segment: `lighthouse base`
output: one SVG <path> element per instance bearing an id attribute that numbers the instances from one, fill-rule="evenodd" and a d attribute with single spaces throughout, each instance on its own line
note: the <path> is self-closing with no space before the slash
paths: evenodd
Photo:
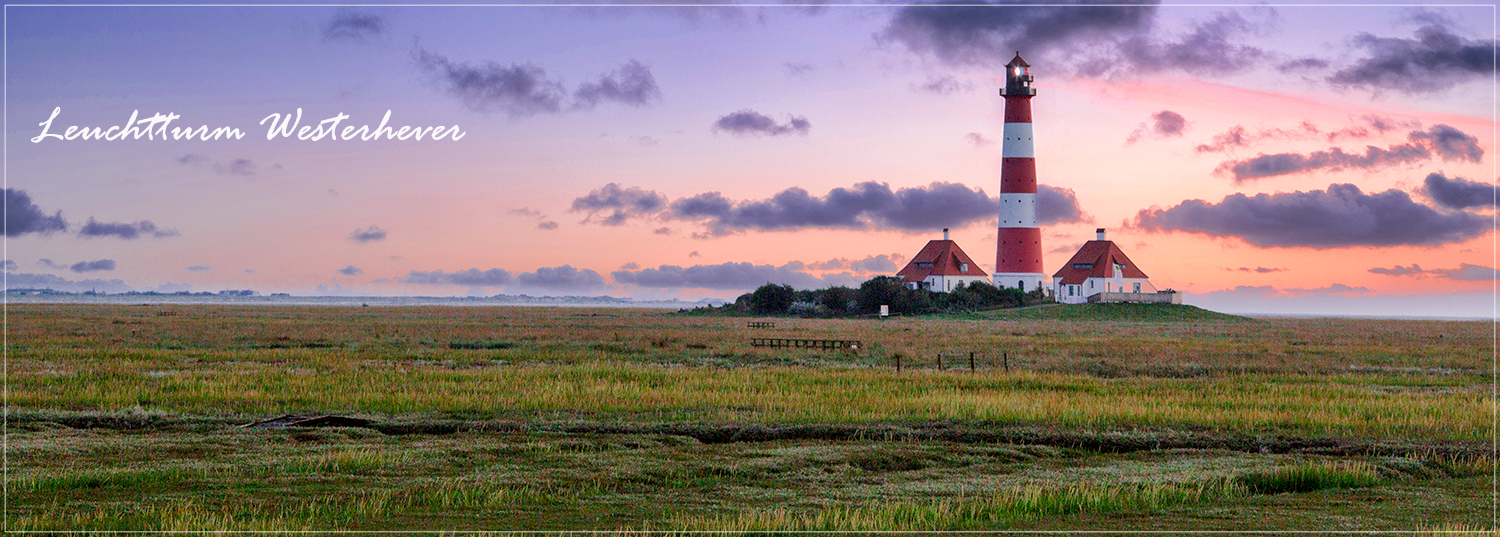
<path id="1" fill-rule="evenodd" d="M 995 287 L 1000 288 L 1014 288 L 1026 292 L 1030 292 L 1039 289 L 1045 289 L 1048 278 L 1046 275 L 1039 273 L 995 273 L 992 280 Z"/>

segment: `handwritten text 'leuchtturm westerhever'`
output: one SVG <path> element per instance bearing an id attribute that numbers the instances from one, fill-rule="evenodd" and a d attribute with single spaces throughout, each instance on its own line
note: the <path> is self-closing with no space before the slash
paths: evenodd
<path id="1" fill-rule="evenodd" d="M 340 124 L 351 116 L 341 113 L 312 125 L 301 126 L 302 109 L 298 108 L 294 114 L 272 113 L 260 121 L 260 126 L 267 126 L 266 139 L 293 138 L 304 141 L 331 140 L 444 140 L 458 141 L 466 135 L 458 125 L 419 127 L 410 126 L 392 127 L 388 125 L 392 112 L 388 110 L 377 127 Z M 198 140 L 242 139 L 246 134 L 240 129 L 228 126 L 211 129 L 206 125 L 198 127 L 171 127 L 171 123 L 181 117 L 175 113 L 161 114 L 139 119 L 139 111 L 134 111 L 124 124 L 107 127 L 88 127 L 70 126 L 58 133 L 51 132 L 54 121 L 62 110 L 57 106 L 48 119 L 40 123 L 41 133 L 30 141 L 36 144 L 51 137 L 60 140 L 104 140 L 113 141 L 129 139 Z"/>

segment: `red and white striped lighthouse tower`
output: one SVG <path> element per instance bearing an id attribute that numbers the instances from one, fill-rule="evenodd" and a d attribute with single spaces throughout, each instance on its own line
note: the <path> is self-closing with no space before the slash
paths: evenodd
<path id="1" fill-rule="evenodd" d="M 1046 276 L 1043 272 L 1041 239 L 1037 219 L 1037 183 L 1033 144 L 1031 101 L 1036 91 L 1029 85 L 1034 79 L 1029 72 L 1029 65 L 1018 54 L 1006 66 L 1006 86 L 999 91 L 1005 99 L 998 231 L 996 268 L 993 274 L 994 286 L 1001 288 L 1018 288 L 1023 291 L 1042 289 Z"/>

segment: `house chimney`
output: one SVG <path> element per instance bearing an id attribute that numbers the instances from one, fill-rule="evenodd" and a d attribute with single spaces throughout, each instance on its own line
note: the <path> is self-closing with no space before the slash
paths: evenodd
<path id="1" fill-rule="evenodd" d="M 1105 228 L 1097 228 L 1096 231 L 1098 241 L 1106 241 L 1106 233 Z"/>
<path id="2" fill-rule="evenodd" d="M 943 231 L 943 240 L 946 241 L 950 240 L 949 237 L 949 228 L 944 228 Z"/>

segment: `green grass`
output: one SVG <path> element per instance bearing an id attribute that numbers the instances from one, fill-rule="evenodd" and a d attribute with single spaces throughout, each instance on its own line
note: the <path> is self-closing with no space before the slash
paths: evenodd
<path id="1" fill-rule="evenodd" d="M 1376 469 L 1368 464 L 1341 462 L 1304 463 L 1303 464 L 1244 474 L 1237 477 L 1237 482 L 1252 492 L 1260 494 L 1273 494 L 1293 492 L 1309 492 L 1333 488 L 1355 488 L 1377 486 L 1382 480 Z"/>
<path id="2" fill-rule="evenodd" d="M 1174 323 L 1197 322 L 1254 322 L 1251 318 L 1209 311 L 1195 306 L 1172 304 L 1137 304 L 1119 303 L 1115 304 L 1055 304 L 1016 309 L 993 310 L 974 314 L 976 318 L 1000 320 L 1025 320 L 1029 321 L 1046 320 L 1065 321 Z"/>

